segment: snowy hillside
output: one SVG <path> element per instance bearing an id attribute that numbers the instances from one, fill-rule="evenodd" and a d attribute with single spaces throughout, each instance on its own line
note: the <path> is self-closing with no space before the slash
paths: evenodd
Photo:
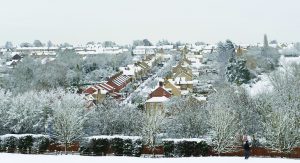
<path id="1" fill-rule="evenodd" d="M 268 74 L 263 74 L 258 76 L 258 78 L 260 78 L 260 80 L 254 84 L 248 85 L 245 86 L 246 90 L 248 90 L 249 94 L 252 96 L 254 96 L 261 93 L 265 92 L 272 91 L 272 86 Z M 275 71 L 281 71 L 285 69 L 287 69 L 293 64 L 299 64 L 300 62 L 300 57 L 287 57 L 281 56 L 280 60 L 279 61 L 279 65 L 282 67 L 280 67 Z"/>

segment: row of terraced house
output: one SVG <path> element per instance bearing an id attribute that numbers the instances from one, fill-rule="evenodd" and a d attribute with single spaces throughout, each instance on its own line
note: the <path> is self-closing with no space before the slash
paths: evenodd
<path id="1" fill-rule="evenodd" d="M 89 106 L 100 102 L 107 97 L 113 98 L 119 100 L 123 100 L 125 97 L 124 93 L 120 92 L 130 83 L 132 83 L 137 80 L 144 80 L 149 75 L 151 70 L 162 58 L 161 54 L 157 53 L 155 54 L 145 56 L 145 58 L 140 61 L 138 61 L 133 64 L 128 65 L 125 67 L 119 67 L 119 71 L 115 74 L 108 78 L 108 80 L 100 82 L 97 84 L 87 87 L 83 92 L 87 101 L 88 101 Z"/>

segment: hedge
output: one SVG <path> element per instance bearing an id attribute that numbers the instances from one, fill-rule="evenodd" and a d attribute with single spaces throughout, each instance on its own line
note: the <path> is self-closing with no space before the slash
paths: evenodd
<path id="1" fill-rule="evenodd" d="M 163 141 L 164 153 L 165 157 L 182 157 L 201 156 L 207 156 L 209 149 L 209 148 L 208 144 L 204 141 L 200 139 L 199 140 L 195 139 L 164 139 Z"/>
<path id="2" fill-rule="evenodd" d="M 16 137 L 12 136 L 7 136 L 9 137 L 6 137 L 2 139 L 2 144 L 1 142 L 2 150 L 3 148 L 5 152 L 6 151 L 10 153 L 13 153 L 15 151 L 17 144 L 18 139 Z"/>
<path id="3" fill-rule="evenodd" d="M 113 138 L 111 141 L 111 146 L 112 152 L 113 152 L 115 156 L 122 156 L 123 154 L 124 147 L 123 146 L 124 142 L 123 139 L 119 138 Z"/>
<path id="4" fill-rule="evenodd" d="M 197 143 L 195 147 L 194 156 L 208 156 L 209 148 L 210 148 L 208 144 L 204 141 L 201 141 Z"/>
<path id="5" fill-rule="evenodd" d="M 88 137 L 84 139 L 81 143 L 80 152 L 83 155 L 100 155 L 104 154 L 105 155 L 108 153 L 112 153 L 116 156 L 124 156 L 122 155 L 129 156 L 133 156 L 140 157 L 142 152 L 142 141 L 140 137 L 122 136 L 117 135 L 113 136 L 98 136 Z"/>
<path id="6" fill-rule="evenodd" d="M 31 152 L 28 150 L 31 150 L 33 145 L 33 137 L 31 135 L 28 135 L 21 137 L 18 139 L 18 143 L 17 147 L 18 147 L 21 153 L 27 153 Z"/>
<path id="7" fill-rule="evenodd" d="M 133 146 L 133 156 L 138 157 L 140 157 L 142 153 L 142 140 L 140 139 L 138 139 L 134 141 Z"/>
<path id="8" fill-rule="evenodd" d="M 175 143 L 175 149 L 174 151 L 176 156 L 183 157 L 188 157 L 192 156 L 195 150 L 195 145 L 196 147 L 197 142 L 191 141 L 181 141 L 177 143 Z"/>
<path id="9" fill-rule="evenodd" d="M 134 151 L 133 146 L 133 144 L 131 139 L 127 139 L 123 140 L 123 145 L 122 150 L 123 148 L 123 154 L 126 156 L 132 156 L 133 154 L 133 149 Z"/>
<path id="10" fill-rule="evenodd" d="M 6 134 L 8 135 L 4 135 L 0 136 L 0 146 L 1 151 L 9 152 L 11 153 L 15 152 L 26 153 L 44 153 L 47 149 L 50 143 L 50 140 L 48 136 L 44 135 L 23 134 L 22 134 Z"/>
<path id="11" fill-rule="evenodd" d="M 174 157 L 174 150 L 175 148 L 174 141 L 163 141 L 164 153 L 165 157 Z"/>

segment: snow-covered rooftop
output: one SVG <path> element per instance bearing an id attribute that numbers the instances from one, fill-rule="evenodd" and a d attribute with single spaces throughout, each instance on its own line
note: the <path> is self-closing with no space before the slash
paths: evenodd
<path id="1" fill-rule="evenodd" d="M 164 96 L 160 97 L 153 97 L 147 100 L 146 103 L 158 103 L 165 102 L 169 100 L 170 99 Z"/>

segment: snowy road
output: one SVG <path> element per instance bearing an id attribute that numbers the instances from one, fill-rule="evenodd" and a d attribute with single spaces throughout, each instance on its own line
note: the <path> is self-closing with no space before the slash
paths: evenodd
<path id="1" fill-rule="evenodd" d="M 122 105 L 126 104 L 130 101 L 132 100 L 132 96 L 135 95 L 146 96 L 150 93 L 151 93 L 152 88 L 148 87 L 152 81 L 153 81 L 158 78 L 160 78 L 162 77 L 157 75 L 160 74 L 161 74 L 162 71 L 166 71 L 166 68 L 168 68 L 168 64 L 170 64 L 171 60 L 170 60 L 166 63 L 165 63 L 163 67 L 159 68 L 157 72 L 144 81 L 143 83 L 139 85 L 137 89 L 132 92 L 122 103 Z M 172 69 L 168 70 L 171 71 L 171 70 Z M 172 55 L 174 55 L 173 53 Z"/>
<path id="2" fill-rule="evenodd" d="M 1 163 L 116 163 L 120 162 L 125 163 L 153 163 L 151 162 L 160 163 L 180 163 L 184 162 L 193 163 L 221 163 L 219 162 L 228 163 L 239 163 L 243 162 L 252 163 L 295 163 L 300 161 L 299 159 L 293 159 L 271 158 L 250 158 L 249 160 L 245 160 L 241 157 L 200 157 L 178 158 L 147 158 L 125 157 L 113 157 L 115 156 L 97 157 L 86 156 L 70 155 L 30 155 L 14 154 L 0 153 L 0 159 Z"/>

